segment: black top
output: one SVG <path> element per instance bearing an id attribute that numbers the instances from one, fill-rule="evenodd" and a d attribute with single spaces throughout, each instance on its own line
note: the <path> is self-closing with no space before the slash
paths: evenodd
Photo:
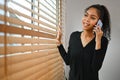
<path id="1" fill-rule="evenodd" d="M 102 37 L 101 42 L 101 49 L 97 50 L 95 50 L 95 38 L 90 41 L 85 47 L 83 47 L 80 36 L 81 36 L 81 32 L 75 31 L 77 32 L 74 32 L 71 34 L 69 44 L 68 50 L 67 54 L 63 46 L 63 45 L 58 46 L 59 51 L 62 57 L 67 65 L 70 65 L 70 67 L 69 80 L 99 80 L 98 76 L 98 72 L 102 65 L 105 55 L 107 49 L 108 41 L 106 37 Z"/>

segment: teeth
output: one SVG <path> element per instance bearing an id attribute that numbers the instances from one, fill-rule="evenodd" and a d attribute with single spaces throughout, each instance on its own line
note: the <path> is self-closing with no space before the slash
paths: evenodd
<path id="1" fill-rule="evenodd" d="M 85 23 L 84 26 L 88 26 L 89 25 Z"/>

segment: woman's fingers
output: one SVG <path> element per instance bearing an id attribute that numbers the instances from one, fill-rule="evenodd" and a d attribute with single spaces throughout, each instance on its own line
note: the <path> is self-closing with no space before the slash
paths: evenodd
<path id="1" fill-rule="evenodd" d="M 63 28 L 59 27 L 58 28 L 57 40 L 61 40 L 62 34 L 62 29 Z"/>
<path id="2" fill-rule="evenodd" d="M 100 40 L 103 35 L 103 31 L 102 31 L 100 26 L 96 26 L 93 31 L 94 31 L 97 39 L 95 40 Z"/>
<path id="3" fill-rule="evenodd" d="M 58 29 L 60 31 L 62 31 L 62 27 L 59 26 Z"/>
<path id="4" fill-rule="evenodd" d="M 93 31 L 96 32 L 101 32 L 102 31 L 100 26 L 95 25 L 96 27 L 95 26 Z"/>
<path id="5" fill-rule="evenodd" d="M 58 34 L 57 32 L 57 39 L 56 37 L 57 43 L 57 45 L 60 45 L 61 44 L 62 32 L 62 28 L 60 27 L 58 27 L 58 32 L 57 30 Z"/>

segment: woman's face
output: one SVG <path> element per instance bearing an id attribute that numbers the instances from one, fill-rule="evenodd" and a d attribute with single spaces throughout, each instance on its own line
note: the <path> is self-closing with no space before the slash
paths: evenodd
<path id="1" fill-rule="evenodd" d="M 97 22 L 99 18 L 99 16 L 96 9 L 95 8 L 91 8 L 87 10 L 84 15 L 82 19 L 82 24 L 83 30 L 93 30 L 93 29 Z"/>

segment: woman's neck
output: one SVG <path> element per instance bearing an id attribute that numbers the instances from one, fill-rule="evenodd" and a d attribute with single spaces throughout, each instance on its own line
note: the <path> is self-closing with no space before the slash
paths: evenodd
<path id="1" fill-rule="evenodd" d="M 94 35 L 93 31 L 83 31 L 83 36 L 87 38 L 90 37 L 88 38 L 94 37 Z"/>

